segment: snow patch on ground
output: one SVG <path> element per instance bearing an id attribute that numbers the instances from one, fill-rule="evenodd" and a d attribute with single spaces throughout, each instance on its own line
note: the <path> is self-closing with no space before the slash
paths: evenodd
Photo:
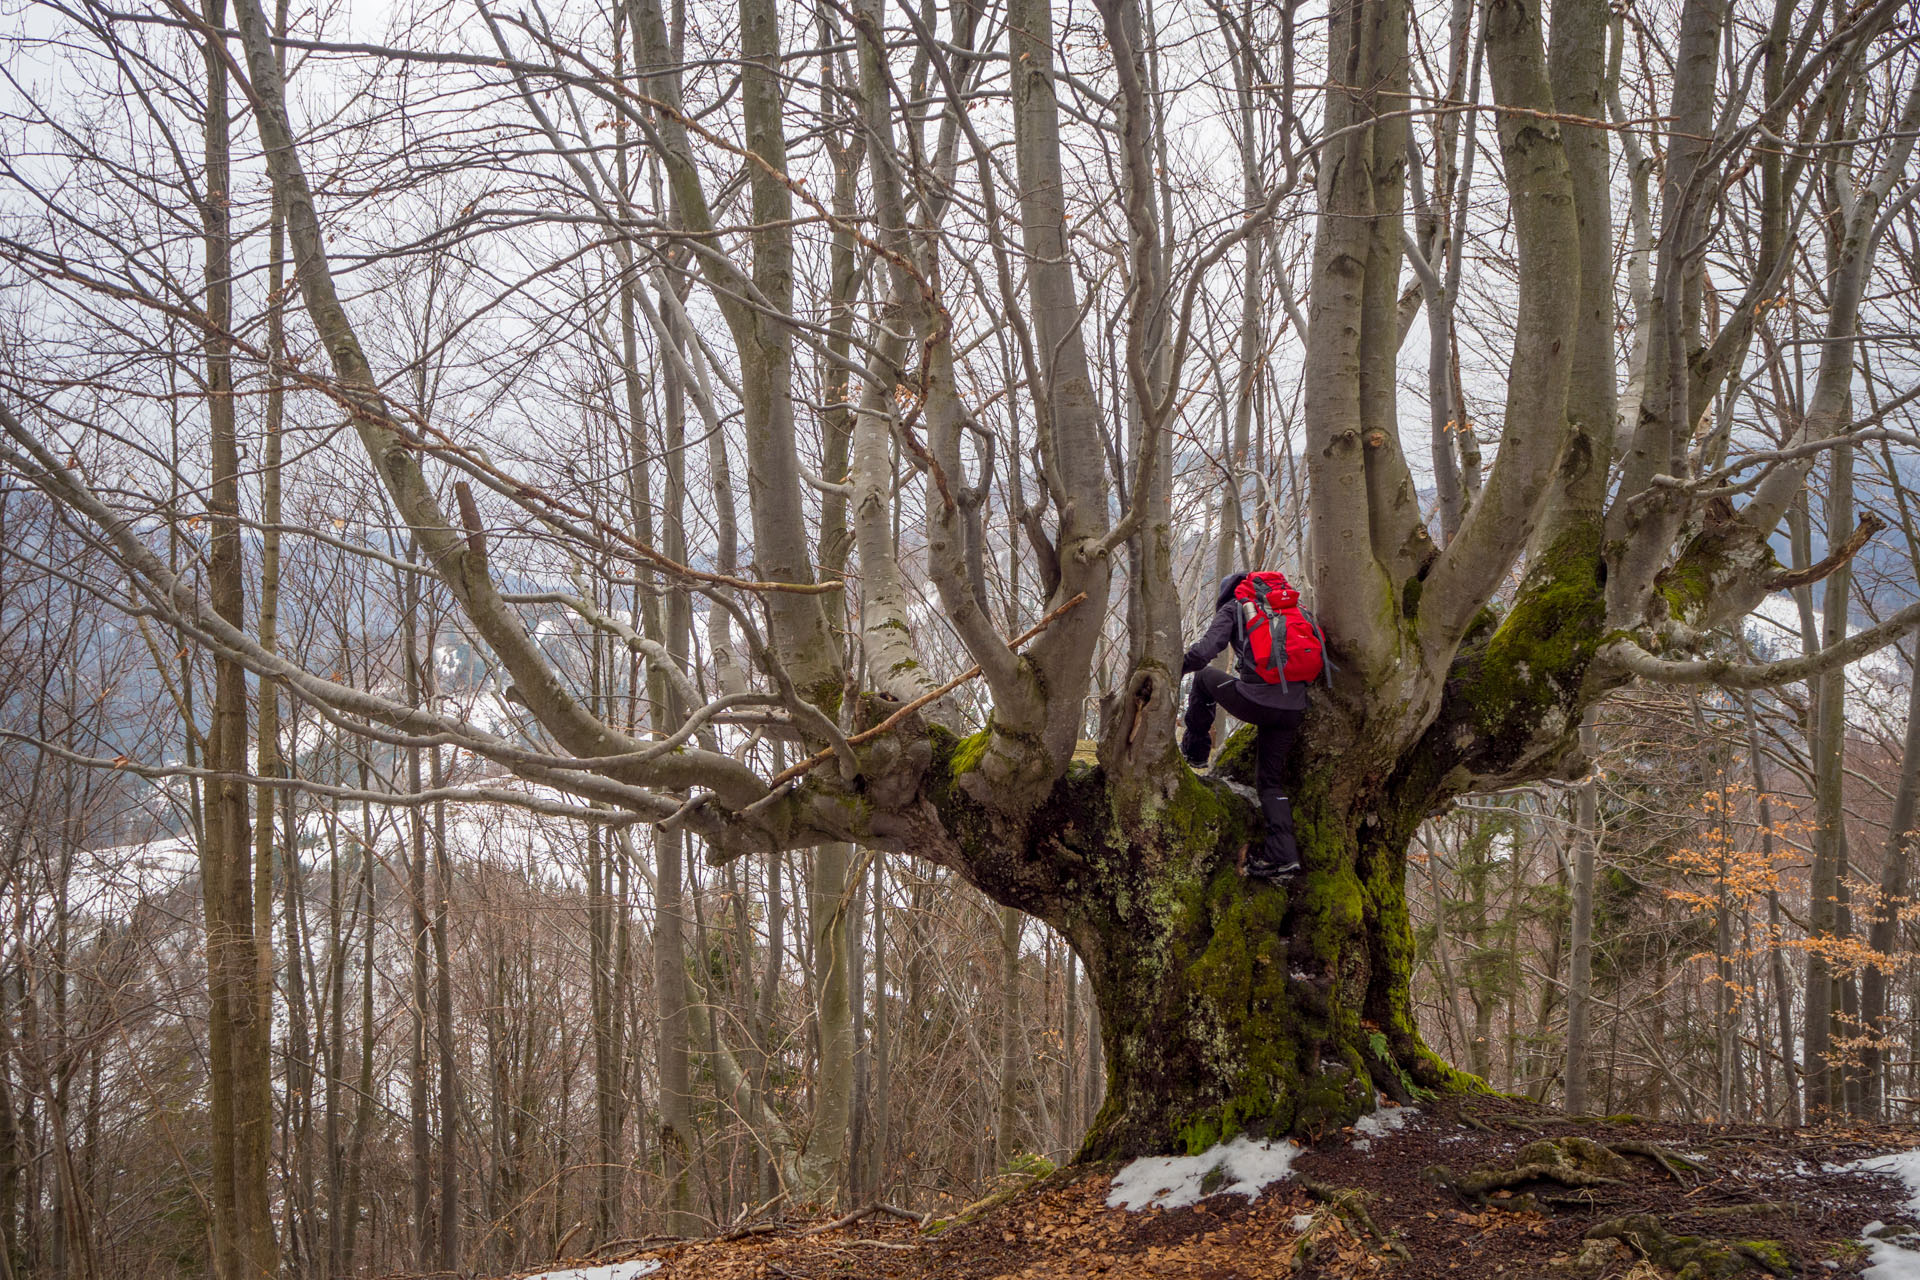
<path id="1" fill-rule="evenodd" d="M 1877 1238 L 1885 1224 L 1876 1222 L 1868 1225 L 1863 1234 L 1869 1253 L 1870 1265 L 1862 1274 L 1864 1280 L 1920 1280 L 1920 1238 L 1910 1235 L 1902 1235 L 1893 1240 Z M 1857 1161 L 1844 1167 L 1844 1171 L 1881 1174 L 1897 1178 L 1907 1189 L 1909 1197 L 1906 1207 L 1909 1212 L 1920 1218 L 1920 1149 L 1890 1153 Z"/>
<path id="2" fill-rule="evenodd" d="M 1285 1178 L 1302 1148 L 1290 1141 L 1254 1142 L 1243 1135 L 1193 1157 L 1137 1158 L 1115 1175 L 1106 1206 L 1137 1211 L 1148 1207 L 1173 1208 L 1189 1207 L 1209 1195 L 1236 1194 L 1253 1200 L 1269 1185 Z"/>
<path id="3" fill-rule="evenodd" d="M 1868 1242 L 1870 1266 L 1862 1273 L 1862 1280 L 1920 1280 L 1920 1252 L 1886 1241 L 1872 1240 Z"/>
<path id="4" fill-rule="evenodd" d="M 1359 1118 L 1353 1126 L 1356 1133 L 1351 1145 L 1358 1151 L 1371 1150 L 1374 1138 L 1384 1138 L 1406 1126 L 1418 1114 L 1418 1109 L 1413 1107 L 1379 1107 L 1374 1111 Z"/>
<path id="5" fill-rule="evenodd" d="M 662 1260 L 655 1258 L 630 1261 L 582 1268 L 568 1268 L 521 1277 L 521 1280 L 632 1280 L 659 1272 L 663 1265 Z"/>

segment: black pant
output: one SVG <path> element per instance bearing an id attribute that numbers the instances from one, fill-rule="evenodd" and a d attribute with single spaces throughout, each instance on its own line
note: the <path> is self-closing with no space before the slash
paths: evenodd
<path id="1" fill-rule="evenodd" d="M 1282 770 L 1305 713 L 1299 709 L 1272 709 L 1247 698 L 1234 674 L 1209 666 L 1195 673 L 1183 723 L 1188 733 L 1203 739 L 1211 732 L 1217 705 L 1241 721 L 1256 726 L 1256 756 L 1255 789 L 1260 795 L 1283 794 Z"/>

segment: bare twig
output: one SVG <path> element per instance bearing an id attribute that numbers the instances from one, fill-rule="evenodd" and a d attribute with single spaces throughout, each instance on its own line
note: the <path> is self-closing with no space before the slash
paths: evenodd
<path id="1" fill-rule="evenodd" d="M 913 713 L 982 674 L 982 666 L 976 664 L 960 675 L 905 705 L 874 727 L 851 736 L 846 741 L 848 746 L 857 746 L 886 734 Z M 1025 632 L 1008 643 L 1009 650 L 1015 650 L 1047 629 L 1050 625 L 1085 601 L 1087 597 L 1083 591 L 1051 611 Z M 768 784 L 771 790 L 804 774 L 832 757 L 833 750 L 826 750 L 808 757 L 776 775 Z"/>

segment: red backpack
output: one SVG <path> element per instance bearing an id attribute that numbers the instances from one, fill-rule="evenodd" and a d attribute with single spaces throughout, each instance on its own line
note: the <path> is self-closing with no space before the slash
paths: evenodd
<path id="1" fill-rule="evenodd" d="M 1278 571 L 1249 573 L 1235 589 L 1234 596 L 1240 603 L 1240 619 L 1253 674 L 1268 684 L 1312 683 L 1326 670 L 1324 638 L 1317 624 L 1298 606 L 1299 594 Z M 1276 654 L 1275 635 L 1281 638 Z"/>

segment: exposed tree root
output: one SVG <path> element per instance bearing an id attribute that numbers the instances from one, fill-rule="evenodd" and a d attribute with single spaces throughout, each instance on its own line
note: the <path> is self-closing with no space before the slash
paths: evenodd
<path id="1" fill-rule="evenodd" d="M 1631 1214 L 1598 1224 L 1585 1233 L 1589 1241 L 1615 1239 L 1623 1241 L 1655 1265 L 1673 1273 L 1676 1280 L 1726 1280 L 1758 1271 L 1781 1276 L 1792 1274 L 1792 1261 L 1778 1242 L 1769 1240 L 1731 1240 L 1669 1233 L 1654 1214 Z"/>
<path id="2" fill-rule="evenodd" d="M 931 1214 L 919 1215 L 877 1202 L 872 1210 L 918 1222 L 922 1232 L 937 1235 L 955 1226 L 974 1221 L 984 1214 L 1035 1188 L 1079 1179 L 1084 1171 L 1070 1167 L 1042 1175 L 1024 1175 L 1017 1181 L 965 1206 L 950 1216 L 936 1218 Z"/>
<path id="3" fill-rule="evenodd" d="M 1610 1239 L 1588 1239 L 1582 1241 L 1578 1253 L 1550 1265 L 1548 1273 L 1557 1280 L 1596 1280 L 1611 1273 L 1617 1273 L 1617 1264 L 1632 1251 L 1624 1243 Z"/>
<path id="4" fill-rule="evenodd" d="M 879 1201 L 875 1201 L 833 1220 L 810 1228 L 800 1233 L 804 1236 L 824 1233 L 844 1228 L 870 1215 L 882 1214 L 898 1218 L 924 1227 L 930 1219 L 931 1214 L 921 1214 Z"/>
<path id="5" fill-rule="evenodd" d="M 1529 1183 L 1551 1182 L 1573 1189 L 1620 1184 L 1633 1174 L 1633 1168 L 1625 1158 L 1604 1145 L 1579 1135 L 1531 1143 L 1521 1149 L 1513 1166 L 1506 1168 L 1482 1168 L 1460 1176 L 1444 1165 L 1432 1165 L 1425 1171 L 1430 1180 L 1449 1189 L 1475 1207 L 1484 1206 L 1492 1192 L 1508 1191 Z"/>
<path id="6" fill-rule="evenodd" d="M 1326 1204 L 1403 1262 L 1411 1262 L 1412 1258 L 1405 1246 L 1381 1229 L 1366 1207 L 1369 1196 L 1367 1192 L 1354 1188 L 1342 1188 L 1296 1171 L 1293 1178 L 1304 1192 Z M 1301 1254 L 1296 1252 L 1296 1271 L 1301 1263 Z"/>
<path id="7" fill-rule="evenodd" d="M 1690 1158 L 1671 1151 L 1654 1143 L 1634 1140 L 1626 1140 L 1607 1143 L 1609 1150 L 1622 1155 L 1636 1155 L 1655 1161 L 1676 1181 L 1684 1183 L 1688 1180 L 1683 1175 L 1683 1170 L 1702 1175 L 1707 1172 L 1706 1166 Z"/>
<path id="8" fill-rule="evenodd" d="M 1653 1162 L 1677 1182 L 1686 1183 L 1688 1173 L 1701 1174 L 1707 1169 L 1697 1161 L 1650 1142 L 1628 1140 L 1607 1144 L 1576 1135 L 1530 1143 L 1521 1149 L 1510 1167 L 1476 1169 L 1462 1175 L 1443 1165 L 1433 1165 L 1424 1171 L 1428 1180 L 1450 1190 L 1474 1208 L 1489 1206 L 1520 1211 L 1536 1209 L 1541 1202 L 1563 1202 L 1566 1197 L 1519 1195 L 1493 1201 L 1495 1193 L 1510 1192 L 1529 1184 L 1552 1183 L 1577 1191 L 1624 1183 L 1636 1175 L 1636 1168 L 1626 1157 L 1635 1155 Z"/>

